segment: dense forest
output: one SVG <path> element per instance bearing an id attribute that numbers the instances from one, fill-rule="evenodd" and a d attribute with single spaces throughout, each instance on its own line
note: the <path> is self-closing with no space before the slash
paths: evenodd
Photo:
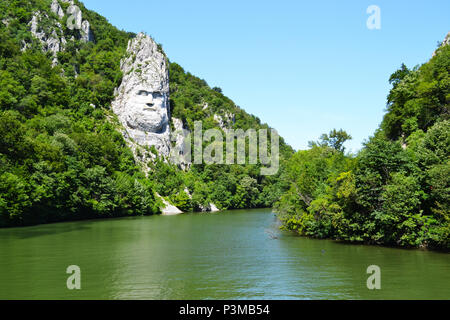
<path id="1" fill-rule="evenodd" d="M 450 249 L 450 76 L 450 46 L 439 47 L 434 57 L 428 63 L 410 70 L 404 65 L 389 78 L 392 88 L 387 99 L 387 111 L 379 128 L 365 143 L 363 149 L 356 155 L 346 154 L 343 145 L 351 136 L 342 130 L 334 130 L 322 136 L 319 141 L 310 143 L 311 149 L 297 152 L 287 163 L 286 176 L 290 185 L 289 189 L 275 205 L 286 229 L 293 230 L 300 234 L 320 238 L 329 238 L 355 242 L 411 247 Z"/>
<path id="2" fill-rule="evenodd" d="M 188 172 L 177 170 L 176 166 L 160 161 L 152 164 L 156 185 L 156 189 L 161 195 L 168 196 L 172 203 L 184 211 L 197 211 L 202 207 L 212 202 L 221 209 L 233 209 L 271 207 L 283 192 L 287 190 L 287 185 L 282 178 L 283 166 L 275 176 L 265 176 L 260 173 L 261 164 L 253 165 L 247 164 L 221 165 L 193 164 Z M 220 88 L 210 88 L 205 81 L 185 72 L 177 63 L 170 63 L 171 96 L 171 107 L 173 116 L 182 120 L 186 127 L 192 130 L 195 121 L 203 121 L 202 131 L 214 128 L 219 129 L 217 123 L 214 119 L 214 115 L 234 114 L 229 124 L 229 129 L 241 129 L 245 131 L 249 129 L 269 129 L 268 125 L 263 123 L 256 117 L 247 113 L 222 94 Z M 280 136 L 280 159 L 288 159 L 293 153 L 292 149 Z M 189 190 L 190 198 L 184 190 Z M 208 104 L 208 108 L 203 107 Z"/>
<path id="3" fill-rule="evenodd" d="M 379 128 L 356 155 L 346 153 L 344 143 L 352 137 L 343 130 L 333 130 L 310 144 L 310 149 L 295 152 L 281 139 L 280 144 L 280 169 L 274 177 L 260 175 L 261 165 L 192 165 L 189 170 L 183 170 L 159 157 L 147 164 L 150 171 L 145 174 L 120 132 L 120 124 L 111 109 L 114 91 L 122 81 L 120 62 L 125 55 L 128 42 L 135 34 L 118 30 L 103 17 L 85 8 L 81 2 L 75 1 L 90 24 L 95 41 L 83 42 L 79 31 L 67 28 L 67 17 L 60 18 L 50 10 L 51 0 L 2 0 L 0 4 L 0 227 L 20 226 L 71 220 L 125 216 L 158 214 L 162 205 L 159 194 L 184 211 L 200 211 L 211 203 L 222 209 L 274 207 L 283 223 L 284 228 L 308 236 L 374 244 L 450 249 L 450 123 L 449 114 L 450 92 L 450 46 L 441 46 L 432 59 L 418 68 L 409 69 L 404 65 L 389 78 L 392 88 L 387 99 L 387 111 Z M 170 61 L 170 106 L 172 116 L 182 120 L 184 128 L 192 130 L 194 121 L 203 121 L 203 130 L 219 127 L 215 115 L 229 120 L 229 129 L 270 128 L 256 117 L 247 113 L 223 94 L 220 88 L 211 88 L 206 82 L 185 71 L 180 65 Z M 30 22 L 37 11 L 44 13 L 43 28 L 50 29 L 55 20 L 61 24 L 61 35 L 69 41 L 55 59 L 30 32 Z M 68 4 L 61 2 L 64 10 Z"/>
<path id="4" fill-rule="evenodd" d="M 157 213 L 158 208 L 153 191 L 153 182 L 145 178 L 134 162 L 133 156 L 113 122 L 108 120 L 112 116 L 109 106 L 115 88 L 119 84 L 121 77 L 119 63 L 131 35 L 117 30 L 96 14 L 86 11 L 97 39 L 97 43 L 82 43 L 77 36 L 67 44 L 66 51 L 58 53 L 59 64 L 53 67 L 51 53 L 43 53 L 40 43 L 31 36 L 28 24 L 36 10 L 47 13 L 49 19 L 56 19 L 50 10 L 50 1 L 24 1 L 0 1 L 0 20 L 8 22 L 0 25 L 0 226 L 16 226 L 74 219 Z M 63 22 L 64 32 L 69 35 L 74 32 L 66 28 Z M 24 43 L 30 44 L 27 50 L 22 50 Z M 75 69 L 80 74 L 75 78 Z"/>
<path id="5" fill-rule="evenodd" d="M 136 35 L 116 29 L 97 13 L 87 10 L 80 1 L 75 1 L 90 24 L 95 42 L 81 42 L 80 31 L 67 28 L 67 16 L 60 18 L 50 10 L 52 0 L 5 0 L 0 2 L 0 227 L 28 225 L 69 220 L 155 214 L 159 213 L 162 204 L 156 193 L 164 197 L 184 211 L 200 210 L 212 202 L 221 209 L 264 207 L 270 207 L 288 187 L 279 179 L 282 171 L 275 177 L 260 176 L 260 165 L 193 165 L 190 171 L 184 171 L 160 158 L 148 164 L 151 169 L 147 176 L 136 162 L 121 133 L 118 121 L 110 106 L 116 88 L 121 84 L 120 60 L 125 56 L 128 41 Z M 186 72 L 177 63 L 170 63 L 171 105 L 173 115 L 183 120 L 187 128 L 192 128 L 193 121 L 203 120 L 203 130 L 218 126 L 212 115 L 230 112 L 234 115 L 233 128 L 269 128 L 257 118 L 248 114 L 223 95 L 219 88 L 210 88 L 206 82 Z M 42 50 L 42 44 L 31 35 L 29 22 L 38 10 L 44 18 L 43 28 L 50 30 L 55 21 L 60 22 L 62 35 L 68 40 L 64 50 L 57 53 L 58 64 L 54 65 L 52 53 Z M 294 151 L 281 140 L 281 153 L 288 158 Z M 65 11 L 69 3 L 59 2 Z M 203 109 L 204 104 L 209 104 L 208 110 Z"/>

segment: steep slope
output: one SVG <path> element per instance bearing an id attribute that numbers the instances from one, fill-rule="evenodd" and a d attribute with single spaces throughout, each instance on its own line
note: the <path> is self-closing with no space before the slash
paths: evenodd
<path id="1" fill-rule="evenodd" d="M 450 60 L 448 45 L 450 42 L 450 31 L 439 48 L 435 52 L 430 62 L 419 67 L 414 68 L 410 70 L 404 65 L 391 76 L 389 80 L 393 87 L 388 96 L 387 112 L 384 117 L 381 127 L 388 137 L 392 139 L 397 139 L 402 138 L 404 143 L 411 134 L 417 130 L 427 131 L 432 125 L 438 121 L 449 118 L 450 113 L 449 108 L 449 88 L 450 78 L 448 70 L 448 64 Z"/>
<path id="2" fill-rule="evenodd" d="M 202 120 L 204 129 L 217 128 L 224 130 L 231 128 L 268 128 L 255 117 L 247 114 L 217 89 L 210 88 L 206 82 L 187 73 L 177 64 L 169 62 L 160 46 L 147 36 L 119 31 L 98 14 L 88 10 L 78 0 L 3 0 L 0 6 L 0 226 L 15 226 L 66 220 L 158 213 L 168 200 L 184 211 L 250 207 L 269 206 L 275 201 L 285 187 L 280 177 L 283 173 L 283 166 L 276 176 L 261 176 L 260 171 L 261 165 L 216 165 L 172 164 L 167 156 L 167 151 L 182 143 L 182 137 L 176 135 L 168 142 L 166 134 L 182 130 L 193 131 L 193 121 Z M 143 103 L 153 112 L 144 121 L 127 106 L 131 101 L 131 106 Z M 288 157 L 293 151 L 281 141 L 281 157 Z M 130 93 L 138 93 L 137 101 L 130 100 Z M 139 66 L 140 60 L 157 62 Z"/>
<path id="3" fill-rule="evenodd" d="M 313 144 L 310 150 L 300 151 L 292 157 L 287 166 L 287 178 L 291 186 L 276 205 L 276 209 L 280 212 L 286 228 L 309 236 L 367 243 L 411 247 L 423 247 L 450 250 L 450 71 L 450 46 L 448 36 L 429 62 L 410 70 L 404 65 L 389 78 L 393 86 L 388 96 L 387 111 L 380 127 L 356 157 L 348 155 L 331 143 L 327 136 L 319 143 Z M 336 138 L 336 131 L 329 135 Z"/>
<path id="4" fill-rule="evenodd" d="M 112 109 L 118 116 L 121 123 L 125 129 L 124 134 L 135 150 L 138 147 L 154 147 L 159 154 L 165 157 L 169 156 L 170 149 L 169 102 L 169 68 L 164 54 L 151 38 L 141 33 L 129 42 L 126 56 L 121 63 L 121 69 L 124 75 L 122 81 L 112 105 Z M 140 160 L 145 161 L 145 158 Z"/>

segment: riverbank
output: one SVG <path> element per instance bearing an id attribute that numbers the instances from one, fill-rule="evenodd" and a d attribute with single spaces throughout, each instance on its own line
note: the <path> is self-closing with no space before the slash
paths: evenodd
<path id="1" fill-rule="evenodd" d="M 437 252 L 444 253 L 450 253 L 450 249 L 446 248 L 439 247 L 435 247 L 423 245 L 417 246 L 410 246 L 397 244 L 393 244 L 379 243 L 372 241 L 353 241 L 346 239 L 342 239 L 334 237 L 318 237 L 312 234 L 308 235 L 303 234 L 297 229 L 295 229 L 296 225 L 291 223 L 286 223 L 286 220 L 290 219 L 290 217 L 281 213 L 276 213 L 280 220 L 281 224 L 280 228 L 293 233 L 300 237 L 304 237 L 313 239 L 326 240 L 334 241 L 351 245 L 380 246 L 378 247 L 393 248 L 411 250 L 417 250 Z"/>
<path id="2" fill-rule="evenodd" d="M 448 299 L 449 289 L 441 284 L 450 282 L 450 275 L 446 271 L 450 261 L 450 255 L 440 253 L 359 245 L 349 245 L 333 241 L 311 239 L 296 236 L 292 233 L 279 230 L 279 221 L 270 209 L 224 211 L 212 214 L 191 213 L 170 217 L 152 216 L 97 220 L 42 225 L 33 227 L 0 230 L 0 284 L 0 299 L 227 299 Z M 366 289 L 367 271 L 368 265 L 379 265 L 382 273 L 382 290 L 374 291 Z M 71 264 L 81 268 L 82 290 L 72 291 L 66 289 L 66 269 Z"/>

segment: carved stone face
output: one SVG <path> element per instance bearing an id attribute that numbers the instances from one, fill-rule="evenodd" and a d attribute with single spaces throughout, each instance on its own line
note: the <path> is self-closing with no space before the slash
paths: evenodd
<path id="1" fill-rule="evenodd" d="M 163 93 L 156 91 L 155 93 L 142 88 L 137 88 L 132 93 L 126 104 L 127 115 L 126 119 L 128 126 L 134 129 L 150 133 L 157 133 L 157 134 L 165 132 L 168 120 L 167 103 L 167 97 Z"/>
<path id="2" fill-rule="evenodd" d="M 128 55 L 121 61 L 121 69 L 124 75 L 120 86 L 116 92 L 116 97 L 112 104 L 112 109 L 117 115 L 124 128 L 124 135 L 127 140 L 136 145 L 143 146 L 154 146 L 161 155 L 168 156 L 170 151 L 170 132 L 169 119 L 170 115 L 169 104 L 169 74 L 166 57 L 159 51 L 156 43 L 149 37 L 144 34 L 138 34 L 135 38 L 130 40 L 127 51 Z"/>

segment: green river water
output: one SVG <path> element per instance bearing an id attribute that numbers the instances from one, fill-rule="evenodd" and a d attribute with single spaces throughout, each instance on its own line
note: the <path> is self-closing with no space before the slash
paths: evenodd
<path id="1" fill-rule="evenodd" d="M 450 299 L 450 255 L 442 253 L 339 243 L 333 241 L 308 239 L 279 230 L 277 217 L 269 210 L 242 210 L 207 214 L 188 214 L 177 216 L 155 216 L 64 223 L 0 230 L 0 299 Z M 368 290 L 366 268 L 371 265 L 378 265 L 381 269 L 381 290 Z M 81 268 L 81 290 L 68 290 L 66 268 L 75 264 Z"/>

